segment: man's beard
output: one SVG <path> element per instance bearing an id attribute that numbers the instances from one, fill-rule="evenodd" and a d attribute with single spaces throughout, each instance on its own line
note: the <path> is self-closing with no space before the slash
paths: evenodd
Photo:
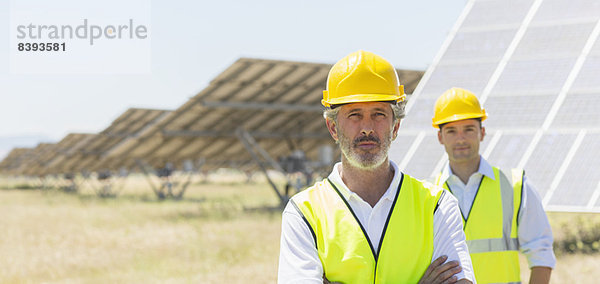
<path id="1" fill-rule="evenodd" d="M 385 135 L 381 140 L 374 135 L 364 136 L 360 136 L 352 141 L 347 137 L 338 129 L 339 140 L 338 141 L 341 151 L 344 156 L 352 166 L 357 168 L 371 170 L 376 168 L 383 164 L 386 160 L 388 151 L 391 144 L 391 132 L 389 135 Z M 358 148 L 358 144 L 362 142 L 376 142 L 378 147 L 372 150 L 378 150 L 375 154 L 370 151 L 364 151 Z"/>

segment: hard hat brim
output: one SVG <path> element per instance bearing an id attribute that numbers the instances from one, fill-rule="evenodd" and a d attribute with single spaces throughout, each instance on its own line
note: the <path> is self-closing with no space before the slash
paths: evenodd
<path id="1" fill-rule="evenodd" d="M 467 113 L 463 114 L 459 114 L 453 115 L 437 121 L 433 121 L 432 126 L 438 128 L 439 128 L 439 125 L 448 123 L 462 120 L 471 119 L 481 118 L 481 121 L 483 121 L 487 118 L 487 114 L 485 113 Z"/>
<path id="2" fill-rule="evenodd" d="M 337 98 L 333 98 L 328 100 L 323 99 L 322 104 L 327 107 L 334 105 L 339 105 L 344 104 L 364 102 L 375 102 L 392 101 L 399 102 L 405 100 L 405 95 L 400 95 L 378 94 L 356 94 L 354 95 L 345 96 Z"/>

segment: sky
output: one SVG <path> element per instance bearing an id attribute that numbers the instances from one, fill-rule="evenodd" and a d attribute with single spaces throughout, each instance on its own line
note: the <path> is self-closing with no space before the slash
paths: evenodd
<path id="1" fill-rule="evenodd" d="M 396 68 L 426 70 L 431 63 L 464 7 L 466 0 L 422 1 L 270 1 L 266 0 L 244 1 L 185 1 L 181 0 L 77 1 L 89 6 L 74 8 L 74 0 L 12 0 L 0 2 L 0 36 L 0 75 L 0 157 L 14 146 L 33 146 L 39 142 L 56 142 L 69 133 L 77 132 L 96 133 L 109 126 L 112 121 L 130 107 L 136 107 L 174 110 L 208 85 L 212 79 L 241 57 L 287 60 L 322 63 L 334 63 L 349 53 L 361 49 L 371 51 L 389 60 Z M 35 60 L 19 67 L 31 70 L 39 69 L 41 73 L 14 73 L 13 54 L 15 46 L 12 20 L 25 24 L 29 19 L 24 14 L 37 9 L 43 19 L 65 19 L 65 15 L 76 18 L 105 19 L 120 16 L 146 20 L 148 31 L 148 46 L 138 48 L 144 65 L 143 72 L 124 74 L 120 72 L 53 72 L 37 66 Z M 55 69 L 70 65 L 85 68 L 93 56 L 85 58 L 70 55 L 65 53 Z M 129 56 L 113 56 L 109 64 L 128 64 Z M 14 8 L 16 4 L 30 6 L 16 13 Z M 52 3 L 52 7 L 40 8 L 43 2 Z M 139 10 L 135 7 L 141 2 L 145 2 Z"/>

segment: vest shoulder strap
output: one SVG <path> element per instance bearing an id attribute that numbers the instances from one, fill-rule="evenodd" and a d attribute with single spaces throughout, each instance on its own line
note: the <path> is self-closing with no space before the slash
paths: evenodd
<path id="1" fill-rule="evenodd" d="M 524 184 L 525 170 L 518 168 L 505 168 L 503 169 L 499 169 L 500 173 L 508 180 L 513 192 L 513 202 L 514 214 L 517 218 L 516 223 L 518 226 L 518 218 L 520 214 L 522 205 L 523 188 Z M 509 188 L 507 184 L 507 188 Z"/>
<path id="2" fill-rule="evenodd" d="M 289 201 L 293 206 L 298 213 L 309 229 L 313 239 L 315 246 L 316 249 L 318 250 L 316 234 L 315 234 L 314 230 L 311 225 L 302 212 L 294 201 L 295 200 L 290 199 Z"/>
<path id="3" fill-rule="evenodd" d="M 442 190 L 441 194 L 434 209 L 433 213 L 435 214 L 435 213 L 439 207 L 442 201 L 445 196 L 446 192 L 446 190 Z"/>

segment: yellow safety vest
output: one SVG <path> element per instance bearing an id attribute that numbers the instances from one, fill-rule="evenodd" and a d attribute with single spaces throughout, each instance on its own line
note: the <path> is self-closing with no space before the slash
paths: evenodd
<path id="1" fill-rule="evenodd" d="M 463 225 L 477 283 L 520 283 L 520 274 L 518 254 L 519 249 L 518 236 L 518 216 L 521 203 L 522 188 L 524 172 L 520 169 L 513 169 L 505 172 L 495 167 L 493 169 L 495 179 L 483 176 L 467 219 L 463 217 Z M 436 184 L 442 186 L 446 189 L 451 191 L 447 183 L 441 184 L 441 174 L 436 179 Z"/>
<path id="2" fill-rule="evenodd" d="M 378 252 L 376 252 L 363 227 L 345 199 L 331 181 L 326 179 L 303 191 L 294 196 L 291 201 L 311 230 L 326 278 L 331 282 L 350 283 L 417 283 L 431 262 L 433 253 L 433 216 L 439 200 L 444 193 L 440 188 L 413 178 L 407 175 L 403 175 L 381 236 Z"/>

